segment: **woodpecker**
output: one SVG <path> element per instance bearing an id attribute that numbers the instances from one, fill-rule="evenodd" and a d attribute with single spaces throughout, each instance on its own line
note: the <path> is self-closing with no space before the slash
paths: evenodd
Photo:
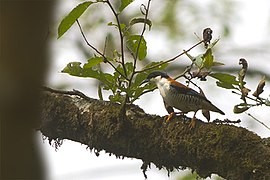
<path id="1" fill-rule="evenodd" d="M 161 95 L 163 99 L 165 107 L 169 114 L 166 118 L 166 123 L 168 123 L 175 115 L 174 109 L 173 108 L 177 109 L 181 111 L 181 114 L 185 114 L 189 112 L 194 111 L 194 115 L 190 122 L 189 126 L 191 129 L 195 127 L 196 114 L 198 110 L 203 110 L 217 112 L 223 115 L 225 115 L 226 114 L 214 105 L 203 95 L 199 93 L 191 88 L 184 85 L 179 82 L 176 81 L 169 76 L 164 72 L 159 71 L 155 71 L 151 73 L 150 73 L 147 78 L 143 81 L 143 83 L 150 82 L 155 83 L 158 88 Z"/>

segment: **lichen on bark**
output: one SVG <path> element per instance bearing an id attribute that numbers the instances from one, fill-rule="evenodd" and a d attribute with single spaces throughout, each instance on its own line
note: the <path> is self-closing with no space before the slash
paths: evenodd
<path id="1" fill-rule="evenodd" d="M 145 171 L 149 163 L 152 163 L 159 168 L 166 168 L 169 172 L 175 169 L 180 169 L 189 168 L 196 172 L 202 177 L 207 177 L 214 173 L 219 175 L 227 179 L 270 179 L 270 147 L 264 144 L 264 140 L 254 133 L 244 128 L 226 124 L 205 123 L 201 121 L 198 121 L 194 130 L 190 130 L 188 126 L 189 118 L 177 117 L 167 124 L 163 124 L 163 117 L 146 114 L 142 109 L 135 105 L 126 105 L 126 115 L 121 115 L 121 105 L 110 102 L 97 100 L 86 97 L 76 93 L 60 91 L 47 90 L 42 91 L 42 102 L 41 107 L 42 123 L 40 127 L 41 133 L 50 140 L 58 140 L 67 139 L 85 144 L 96 152 L 103 150 L 118 157 L 127 157 L 141 159 L 144 163 L 142 167 Z"/>

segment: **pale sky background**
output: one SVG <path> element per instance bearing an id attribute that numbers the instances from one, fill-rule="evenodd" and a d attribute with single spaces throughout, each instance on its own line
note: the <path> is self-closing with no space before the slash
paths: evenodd
<path id="1" fill-rule="evenodd" d="M 143 180 L 144 178 L 140 168 L 142 164 L 142 160 L 132 159 L 117 159 L 113 156 L 101 152 L 99 157 L 87 150 L 85 146 L 65 139 L 63 144 L 57 151 L 45 141 L 43 141 L 40 133 L 36 131 L 37 140 L 41 149 L 47 170 L 47 180 L 84 180 L 88 179 L 95 180 L 103 180 L 107 179 L 114 180 L 134 179 L 139 180 Z M 234 48 L 244 49 L 247 47 L 259 45 L 263 41 L 270 40 L 269 36 L 270 32 L 270 22 L 268 22 L 270 15 L 270 1 L 266 0 L 260 0 L 256 1 L 250 0 L 237 0 L 238 6 L 238 13 L 239 23 L 235 23 L 233 29 L 231 43 L 229 48 Z M 59 73 L 67 63 L 71 61 L 81 61 L 83 57 L 72 45 L 64 44 L 71 40 L 79 33 L 78 29 L 74 28 L 66 36 L 68 40 L 52 40 L 51 44 L 52 60 L 51 68 L 49 72 L 48 86 L 56 87 L 60 83 L 70 84 L 69 89 L 77 89 L 94 98 L 97 98 L 97 91 L 89 88 L 95 84 L 91 81 L 92 80 L 68 76 L 70 75 Z M 226 118 L 233 120 L 239 119 L 244 119 L 247 121 L 239 123 L 241 126 L 255 132 L 262 137 L 270 137 L 270 131 L 245 115 L 237 115 L 233 114 L 232 109 L 235 104 L 239 103 L 238 97 L 225 90 L 215 86 L 215 82 L 210 80 L 208 86 L 200 85 L 206 93 L 206 95 L 217 107 L 221 107 L 226 114 Z M 136 103 L 148 113 L 153 114 L 157 114 L 163 116 L 167 114 L 158 91 L 142 96 Z M 146 36 L 148 48 L 148 57 L 155 56 L 164 49 L 164 41 L 167 37 L 151 35 L 151 30 Z M 249 61 L 249 67 L 261 69 L 269 73 L 270 67 L 270 63 L 265 61 L 267 63 L 261 64 L 255 59 L 270 58 L 270 46 L 269 51 L 246 56 L 245 54 L 236 57 L 237 62 L 239 58 L 244 57 Z M 158 171 L 153 164 L 147 172 L 148 180 L 173 180 L 181 174 L 177 172 L 172 173 L 170 177 L 167 176 L 167 172 L 164 170 Z M 71 1 L 59 1 L 56 16 L 56 22 L 61 20 L 78 2 L 69 0 Z M 249 110 L 249 112 L 260 119 L 270 127 L 270 113 L 269 108 L 260 107 Z M 255 89 L 256 85 L 260 78 L 255 77 L 250 79 L 248 85 Z M 224 119 L 222 115 L 211 113 L 211 119 L 219 118 Z M 265 88 L 265 96 L 270 94 L 270 86 L 268 83 Z M 182 49 L 190 47 L 179 43 L 179 48 Z M 163 55 L 169 58 L 174 56 L 176 54 L 169 54 L 169 57 L 165 53 Z M 225 64 L 230 64 L 229 59 L 224 58 Z M 199 112 L 197 118 L 204 119 Z M 228 44 L 222 44 L 222 39 L 219 45 L 228 46 Z M 139 5 L 143 2 L 147 1 L 136 1 Z M 205 27 L 212 27 L 211 24 L 206 24 Z M 186 171 L 180 173 L 183 175 Z"/>

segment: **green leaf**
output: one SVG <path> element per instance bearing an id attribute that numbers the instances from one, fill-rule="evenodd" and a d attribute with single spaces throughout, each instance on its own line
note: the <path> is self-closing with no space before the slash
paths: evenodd
<path id="1" fill-rule="evenodd" d="M 140 73 L 136 75 L 135 80 L 133 84 L 134 87 L 136 87 L 140 86 L 143 81 L 147 78 L 148 74 L 149 73 L 142 72 L 144 73 Z"/>
<path id="2" fill-rule="evenodd" d="M 106 25 L 111 26 L 119 27 L 117 25 L 117 24 L 110 22 Z"/>
<path id="3" fill-rule="evenodd" d="M 216 39 L 211 43 L 208 45 L 208 48 L 212 49 L 218 42 L 220 39 L 218 39 L 220 38 Z"/>
<path id="4" fill-rule="evenodd" d="M 229 74 L 223 73 L 212 73 L 208 76 L 210 76 L 220 81 L 221 82 L 222 82 L 234 85 L 238 85 L 239 83 L 239 81 L 237 81 L 235 76 Z"/>
<path id="5" fill-rule="evenodd" d="M 58 40 L 67 30 L 71 29 L 70 28 L 75 22 L 85 11 L 93 2 L 89 1 L 87 1 L 78 5 L 63 19 L 60 24 L 58 28 Z"/>
<path id="6" fill-rule="evenodd" d="M 213 66 L 221 66 L 226 65 L 224 63 L 216 61 L 214 61 L 212 65 Z"/>
<path id="7" fill-rule="evenodd" d="M 92 68 L 92 67 L 97 65 L 102 62 L 103 62 L 103 58 L 101 57 L 92 57 L 94 58 L 90 58 L 88 61 L 88 63 L 84 64 L 83 68 Z"/>
<path id="8" fill-rule="evenodd" d="M 135 0 L 121 0 L 121 4 L 118 10 L 120 11 L 118 12 L 122 12 L 128 5 L 134 1 Z"/>
<path id="9" fill-rule="evenodd" d="M 138 23 L 146 23 L 149 27 L 149 31 L 151 29 L 152 25 L 152 24 L 151 20 L 143 18 L 133 18 L 129 23 L 130 27 L 131 26 Z"/>
<path id="10" fill-rule="evenodd" d="M 65 73 L 67 73 L 74 76 L 80 76 L 82 73 L 82 67 L 80 66 L 81 64 L 81 62 L 71 62 L 69 63 L 68 63 L 66 67 L 60 72 Z"/>
<path id="11" fill-rule="evenodd" d="M 213 65 L 214 58 L 212 53 L 212 49 L 210 48 L 209 47 L 203 56 L 203 67 L 207 69 L 210 69 Z"/>
<path id="12" fill-rule="evenodd" d="M 204 59 L 203 58 L 203 54 L 199 54 L 201 55 L 196 56 L 194 61 L 195 65 L 199 68 L 202 68 L 203 67 L 203 63 Z"/>
<path id="13" fill-rule="evenodd" d="M 130 35 L 132 36 L 128 36 L 127 43 L 126 41 L 128 49 L 131 50 L 135 56 L 137 52 L 138 58 L 139 60 L 143 60 L 146 57 L 147 53 L 147 47 L 146 42 L 143 36 L 137 35 Z M 140 41 L 140 44 L 139 49 L 138 47 Z M 138 48 L 138 52 L 137 51 L 137 50 Z"/>
<path id="14" fill-rule="evenodd" d="M 227 89 L 236 89 L 238 88 L 233 85 L 225 82 L 216 81 L 218 82 L 216 82 L 217 86 Z"/>
<path id="15" fill-rule="evenodd" d="M 79 62 L 71 62 L 67 64 L 67 66 L 60 72 L 71 74 L 69 75 L 80 77 L 89 77 L 98 79 L 99 75 L 100 76 L 98 71 L 96 70 L 91 69 L 93 68 L 83 68 L 81 67 L 81 63 Z"/>
<path id="16" fill-rule="evenodd" d="M 125 98 L 125 96 L 120 94 L 118 91 L 116 94 L 112 95 L 109 96 L 109 100 L 112 102 L 117 102 L 121 103 L 124 102 Z"/>
<path id="17" fill-rule="evenodd" d="M 126 64 L 125 62 L 125 66 L 127 73 L 127 75 L 130 75 L 133 71 L 134 67 L 132 62 L 127 62 Z"/>

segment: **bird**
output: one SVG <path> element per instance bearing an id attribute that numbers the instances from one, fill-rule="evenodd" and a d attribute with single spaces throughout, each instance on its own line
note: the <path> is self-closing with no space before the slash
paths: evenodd
<path id="1" fill-rule="evenodd" d="M 225 113 L 210 102 L 204 95 L 181 83 L 176 81 L 164 72 L 162 71 L 152 71 L 142 83 L 155 83 L 163 99 L 164 104 L 166 109 L 169 114 L 166 118 L 165 122 L 168 123 L 175 115 L 174 108 L 180 110 L 183 115 L 189 112 L 193 112 L 194 110 L 194 115 L 189 125 L 190 129 L 195 128 L 196 120 L 196 114 L 198 110 L 211 111 L 219 113 L 225 116 Z"/>

